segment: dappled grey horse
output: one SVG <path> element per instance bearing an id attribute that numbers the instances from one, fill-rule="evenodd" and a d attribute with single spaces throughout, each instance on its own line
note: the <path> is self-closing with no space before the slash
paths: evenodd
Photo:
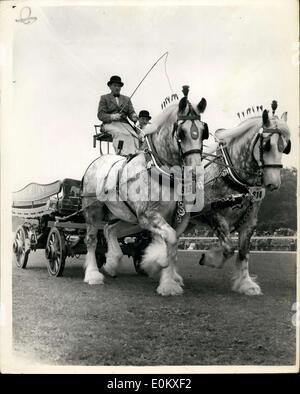
<path id="1" fill-rule="evenodd" d="M 104 155 L 92 163 L 86 172 L 83 179 L 82 204 L 87 225 L 87 234 L 86 238 L 87 252 L 85 263 L 85 282 L 92 284 L 103 284 L 104 276 L 98 271 L 95 253 L 98 229 L 97 224 L 103 220 L 115 220 L 105 225 L 104 232 L 108 247 L 103 272 L 112 276 L 116 274 L 122 255 L 118 241 L 118 237 L 122 232 L 129 233 L 131 229 L 148 230 L 152 235 L 152 244 L 148 247 L 143 264 L 143 269 L 152 274 L 156 271 L 160 277 L 157 292 L 163 296 L 182 294 L 182 279 L 176 270 L 177 252 L 177 233 L 171 225 L 178 212 L 178 196 L 182 191 L 174 187 L 170 189 L 170 182 L 162 182 L 153 180 L 151 169 L 172 176 L 174 168 L 182 170 L 187 168 L 197 182 L 197 174 L 203 175 L 202 154 L 203 139 L 208 137 L 208 129 L 206 123 L 201 121 L 201 114 L 205 109 L 207 100 L 203 99 L 196 105 L 192 105 L 184 96 L 178 104 L 172 104 L 161 112 L 152 122 L 151 126 L 146 130 L 149 146 L 148 150 L 137 155 L 130 159 L 115 155 Z M 198 203 L 198 211 L 203 207 L 203 183 L 199 189 L 201 194 Z M 197 200 L 186 202 L 185 209 L 188 204 L 197 206 Z M 183 229 L 187 225 L 188 220 L 184 219 L 180 222 Z M 155 194 L 155 198 L 150 197 Z"/>
<path id="2" fill-rule="evenodd" d="M 203 254 L 200 260 L 200 264 L 220 268 L 234 254 L 234 248 L 231 238 L 231 232 L 238 231 L 239 237 L 238 254 L 236 258 L 232 290 L 248 295 L 258 295 L 262 293 L 260 287 L 249 273 L 249 260 L 250 240 L 256 226 L 258 213 L 264 193 L 265 188 L 272 191 L 278 189 L 281 183 L 280 171 L 282 167 L 282 154 L 288 154 L 291 148 L 290 133 L 287 123 L 287 112 L 283 113 L 280 120 L 274 113 L 270 118 L 267 110 L 264 110 L 262 116 L 254 116 L 244 121 L 234 128 L 217 130 L 215 136 L 219 143 L 216 154 L 203 154 L 205 165 L 205 205 L 200 214 L 192 214 L 192 222 L 202 221 L 210 225 L 220 239 L 220 246 L 214 247 Z"/>

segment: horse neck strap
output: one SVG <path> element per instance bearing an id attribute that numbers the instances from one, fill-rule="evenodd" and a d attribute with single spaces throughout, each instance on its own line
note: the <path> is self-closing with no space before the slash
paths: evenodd
<path id="1" fill-rule="evenodd" d="M 182 182 L 182 194 L 184 194 L 184 190 L 185 184 L 183 176 L 184 176 L 184 173 L 177 177 L 172 173 L 166 171 L 161 168 L 158 164 L 156 160 L 156 158 L 151 149 L 153 146 L 151 139 L 148 139 L 148 136 L 146 136 L 145 139 L 148 146 L 148 150 L 147 148 L 144 153 L 145 153 L 147 170 L 150 171 L 153 166 L 162 176 L 166 176 L 170 181 L 170 187 L 174 188 L 174 182 L 177 181 Z M 179 208 L 180 204 L 178 204 L 178 209 L 180 210 Z"/>
<path id="2" fill-rule="evenodd" d="M 126 123 L 129 124 L 132 129 L 132 130 L 127 129 L 127 130 L 131 135 L 133 137 L 139 140 L 140 141 L 142 141 L 142 138 L 138 135 L 136 134 L 136 130 L 140 131 L 138 132 L 142 132 L 142 131 L 138 126 L 134 125 L 130 122 L 128 121 L 130 120 L 126 119 Z"/>
<path id="3" fill-rule="evenodd" d="M 225 163 L 226 167 L 226 175 L 228 174 L 232 179 L 234 182 L 243 187 L 249 189 L 247 188 L 253 186 L 248 183 L 248 182 L 243 180 L 236 172 L 233 168 L 233 165 L 227 149 L 224 145 L 224 144 L 220 142 L 220 144 L 219 144 L 223 159 Z"/>
<path id="4" fill-rule="evenodd" d="M 162 160 L 158 154 L 157 153 L 153 143 L 149 135 L 147 135 L 146 134 L 145 139 L 147 146 L 146 152 L 149 156 L 150 155 L 151 160 L 148 161 L 148 163 L 151 163 L 151 161 L 158 171 L 159 171 L 163 174 L 169 177 L 172 177 L 172 175 L 166 171 L 161 168 L 164 164 L 162 161 Z M 147 164 L 147 168 L 149 166 L 151 169 L 151 164 Z"/>
<path id="5" fill-rule="evenodd" d="M 117 173 L 116 188 L 116 192 L 118 197 L 120 197 L 120 181 L 124 168 L 131 159 L 137 155 L 133 155 L 129 157 L 125 160 L 121 167 L 122 168 L 119 168 Z M 132 215 L 136 218 L 137 218 L 137 214 L 136 213 L 126 200 L 126 199 L 122 200 L 121 200 L 128 209 Z"/>
<path id="6" fill-rule="evenodd" d="M 220 175 L 225 179 L 232 182 L 240 188 L 247 192 L 242 194 L 234 195 L 216 200 L 217 205 L 216 206 L 224 208 L 229 206 L 232 207 L 237 205 L 240 198 L 248 198 L 252 202 L 256 202 L 260 201 L 264 198 L 265 194 L 265 188 L 257 185 L 251 185 L 243 180 L 234 170 L 229 154 L 226 148 L 223 143 L 219 143 L 219 145 L 224 163 L 225 163 L 225 171 L 223 170 Z M 210 165 L 211 164 L 215 161 L 211 161 Z M 207 184 L 212 181 L 211 179 Z M 216 160 L 218 157 L 216 155 Z"/>

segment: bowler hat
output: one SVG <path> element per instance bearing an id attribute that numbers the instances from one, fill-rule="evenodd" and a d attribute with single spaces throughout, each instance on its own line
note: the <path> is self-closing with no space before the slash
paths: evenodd
<path id="1" fill-rule="evenodd" d="M 121 87 L 125 84 L 121 81 L 121 78 L 119 76 L 115 75 L 113 76 L 111 76 L 110 81 L 107 82 L 107 85 L 110 86 L 110 84 L 115 83 L 119 84 Z"/>
<path id="2" fill-rule="evenodd" d="M 147 110 L 141 110 L 139 113 L 139 117 L 144 117 L 149 119 L 150 121 L 151 117 L 149 113 Z"/>

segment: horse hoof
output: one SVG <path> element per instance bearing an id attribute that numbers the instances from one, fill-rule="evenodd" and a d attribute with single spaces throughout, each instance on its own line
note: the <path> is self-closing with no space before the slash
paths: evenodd
<path id="1" fill-rule="evenodd" d="M 243 282 L 237 281 L 234 284 L 232 290 L 241 294 L 243 294 L 249 296 L 254 296 L 261 295 L 263 294 L 259 285 L 253 281 L 251 280 L 247 280 Z"/>
<path id="2" fill-rule="evenodd" d="M 88 281 L 88 284 L 91 285 L 97 285 L 104 284 L 103 280 L 97 279 L 92 279 Z"/>
<path id="3" fill-rule="evenodd" d="M 250 288 L 250 290 L 249 288 L 245 294 L 249 296 L 252 296 L 263 295 L 263 294 L 260 288 L 256 289 L 258 288 Z"/>
<path id="4" fill-rule="evenodd" d="M 263 294 L 260 288 L 260 286 L 255 283 L 254 284 L 248 287 L 243 289 L 243 294 L 247 295 L 248 296 L 254 296 L 261 295 Z"/>
<path id="5" fill-rule="evenodd" d="M 104 283 L 104 279 L 103 275 L 99 272 L 98 271 L 95 271 L 87 273 L 84 279 L 84 282 L 88 283 L 90 285 L 97 285 L 102 284 Z"/>
<path id="6" fill-rule="evenodd" d="M 205 255 L 205 253 L 203 253 L 199 261 L 199 265 L 204 265 Z"/>
<path id="7" fill-rule="evenodd" d="M 114 272 L 113 271 L 109 272 L 110 271 L 104 268 L 106 267 L 102 266 L 101 271 L 103 274 L 108 276 L 112 278 L 116 278 L 117 276 L 118 275 Z"/>
<path id="8" fill-rule="evenodd" d="M 157 289 L 157 293 L 163 296 L 171 296 L 180 295 L 183 293 L 183 289 L 181 287 L 176 281 L 171 281 L 173 282 L 168 282 L 160 284 Z"/>

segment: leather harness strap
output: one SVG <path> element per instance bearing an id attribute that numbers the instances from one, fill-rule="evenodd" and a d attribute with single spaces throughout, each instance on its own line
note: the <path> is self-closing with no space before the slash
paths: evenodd
<path id="1" fill-rule="evenodd" d="M 136 154 L 129 155 L 127 156 L 125 161 L 120 169 L 118 169 L 116 185 L 116 192 L 119 199 L 120 196 L 120 179 L 123 172 L 124 168 L 128 162 L 132 160 L 138 153 L 134 153 Z M 136 212 L 133 209 L 128 203 L 126 200 L 122 200 L 122 201 L 132 214 L 137 218 Z"/>
<path id="2" fill-rule="evenodd" d="M 234 181 L 234 182 L 243 187 L 248 187 L 253 185 L 250 184 L 245 180 L 240 177 L 234 169 L 232 162 L 227 149 L 221 142 L 220 144 L 220 149 L 222 153 L 223 158 L 227 168 L 227 171 L 230 176 Z"/>

